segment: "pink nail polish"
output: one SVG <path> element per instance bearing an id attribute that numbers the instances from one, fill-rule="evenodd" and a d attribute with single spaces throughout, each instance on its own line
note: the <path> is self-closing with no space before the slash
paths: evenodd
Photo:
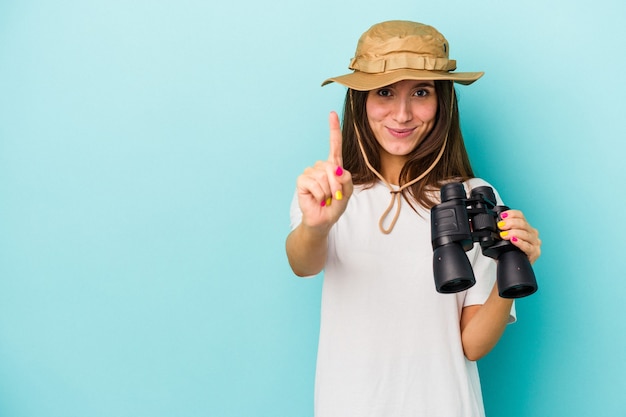
<path id="1" fill-rule="evenodd" d="M 324 199 L 320 204 L 321 207 L 325 207 L 326 205 L 326 200 Z"/>
<path id="2" fill-rule="evenodd" d="M 502 213 L 501 215 L 501 218 L 504 219 L 508 217 L 508 213 L 504 212 L 506 213 Z"/>
<path id="3" fill-rule="evenodd" d="M 341 166 L 338 166 L 335 172 L 336 176 L 341 176 L 343 174 L 343 170 Z"/>
<path id="4" fill-rule="evenodd" d="M 516 242 L 519 240 L 515 237 L 512 237 L 511 240 L 512 242 Z"/>

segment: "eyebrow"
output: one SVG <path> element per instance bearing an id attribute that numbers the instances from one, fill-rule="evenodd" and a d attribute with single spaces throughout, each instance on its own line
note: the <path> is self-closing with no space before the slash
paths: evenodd
<path id="1" fill-rule="evenodd" d="M 417 87 L 433 87 L 435 86 L 434 82 L 430 81 L 424 81 L 414 85 Z"/>
<path id="2" fill-rule="evenodd" d="M 413 86 L 414 87 L 430 87 L 434 88 L 436 86 L 435 85 L 434 81 L 424 81 L 414 80 L 418 83 Z M 380 88 L 389 88 L 403 81 L 398 81 L 398 82 Z"/>

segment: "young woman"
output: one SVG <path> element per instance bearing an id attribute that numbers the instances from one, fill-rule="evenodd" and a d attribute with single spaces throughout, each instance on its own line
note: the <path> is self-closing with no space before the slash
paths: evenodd
<path id="1" fill-rule="evenodd" d="M 461 134 L 454 83 L 471 84 L 483 73 L 455 73 L 455 61 L 448 58 L 449 46 L 445 38 L 433 27 L 409 21 L 388 21 L 373 26 L 361 36 L 351 65 L 352 73 L 326 80 L 323 85 L 334 81 L 348 87 L 341 127 L 337 113 L 330 113 L 330 150 L 328 159 L 306 169 L 297 180 L 297 189 L 291 211 L 292 231 L 285 242 L 288 258 L 295 275 L 312 276 L 324 270 L 324 276 L 315 396 L 316 417 L 484 416 L 484 411 L 476 362 L 494 347 L 508 323 L 515 321 L 514 301 L 500 297 L 495 279 L 496 261 L 483 255 L 477 245 L 467 253 L 476 277 L 476 285 L 456 294 L 439 294 L 435 289 L 432 266 L 430 209 L 439 202 L 439 188 L 449 181 L 463 181 L 467 190 L 489 184 L 474 176 Z M 540 255 L 541 240 L 519 210 L 508 210 L 498 224 L 501 238 L 518 246 L 533 263 Z"/>

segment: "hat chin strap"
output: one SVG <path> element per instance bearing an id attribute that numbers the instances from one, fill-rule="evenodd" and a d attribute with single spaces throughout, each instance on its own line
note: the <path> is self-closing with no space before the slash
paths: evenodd
<path id="1" fill-rule="evenodd" d="M 390 191 L 391 197 L 390 203 L 379 219 L 378 225 L 381 232 L 385 234 L 390 234 L 395 226 L 400 214 L 401 208 L 401 197 L 403 190 L 411 186 L 424 178 L 427 174 L 431 172 L 439 162 L 445 150 L 447 144 L 449 132 L 449 128 L 441 148 L 434 162 L 421 174 L 416 178 L 405 184 L 396 190 L 370 163 L 364 148 L 359 130 L 354 117 L 352 117 L 353 121 L 353 125 L 357 138 L 358 144 L 366 165 L 371 172 L 379 179 L 383 182 Z M 384 224 L 394 205 L 394 200 L 396 203 L 396 210 L 389 226 L 385 228 Z M 350 98 L 350 104 L 352 113 L 354 116 L 354 109 L 352 93 L 352 89 L 349 90 Z M 454 86 L 452 83 L 452 94 L 450 120 L 452 116 L 452 109 L 454 101 Z"/>

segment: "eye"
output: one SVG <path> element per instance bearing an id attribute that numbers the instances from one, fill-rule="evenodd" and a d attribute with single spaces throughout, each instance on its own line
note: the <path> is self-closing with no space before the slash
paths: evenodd
<path id="1" fill-rule="evenodd" d="M 390 89 L 384 88 L 377 90 L 377 95 L 381 97 L 391 97 L 392 94 Z"/>
<path id="2" fill-rule="evenodd" d="M 427 89 L 417 89 L 414 94 L 419 97 L 425 97 L 429 95 L 430 93 L 431 92 Z"/>

